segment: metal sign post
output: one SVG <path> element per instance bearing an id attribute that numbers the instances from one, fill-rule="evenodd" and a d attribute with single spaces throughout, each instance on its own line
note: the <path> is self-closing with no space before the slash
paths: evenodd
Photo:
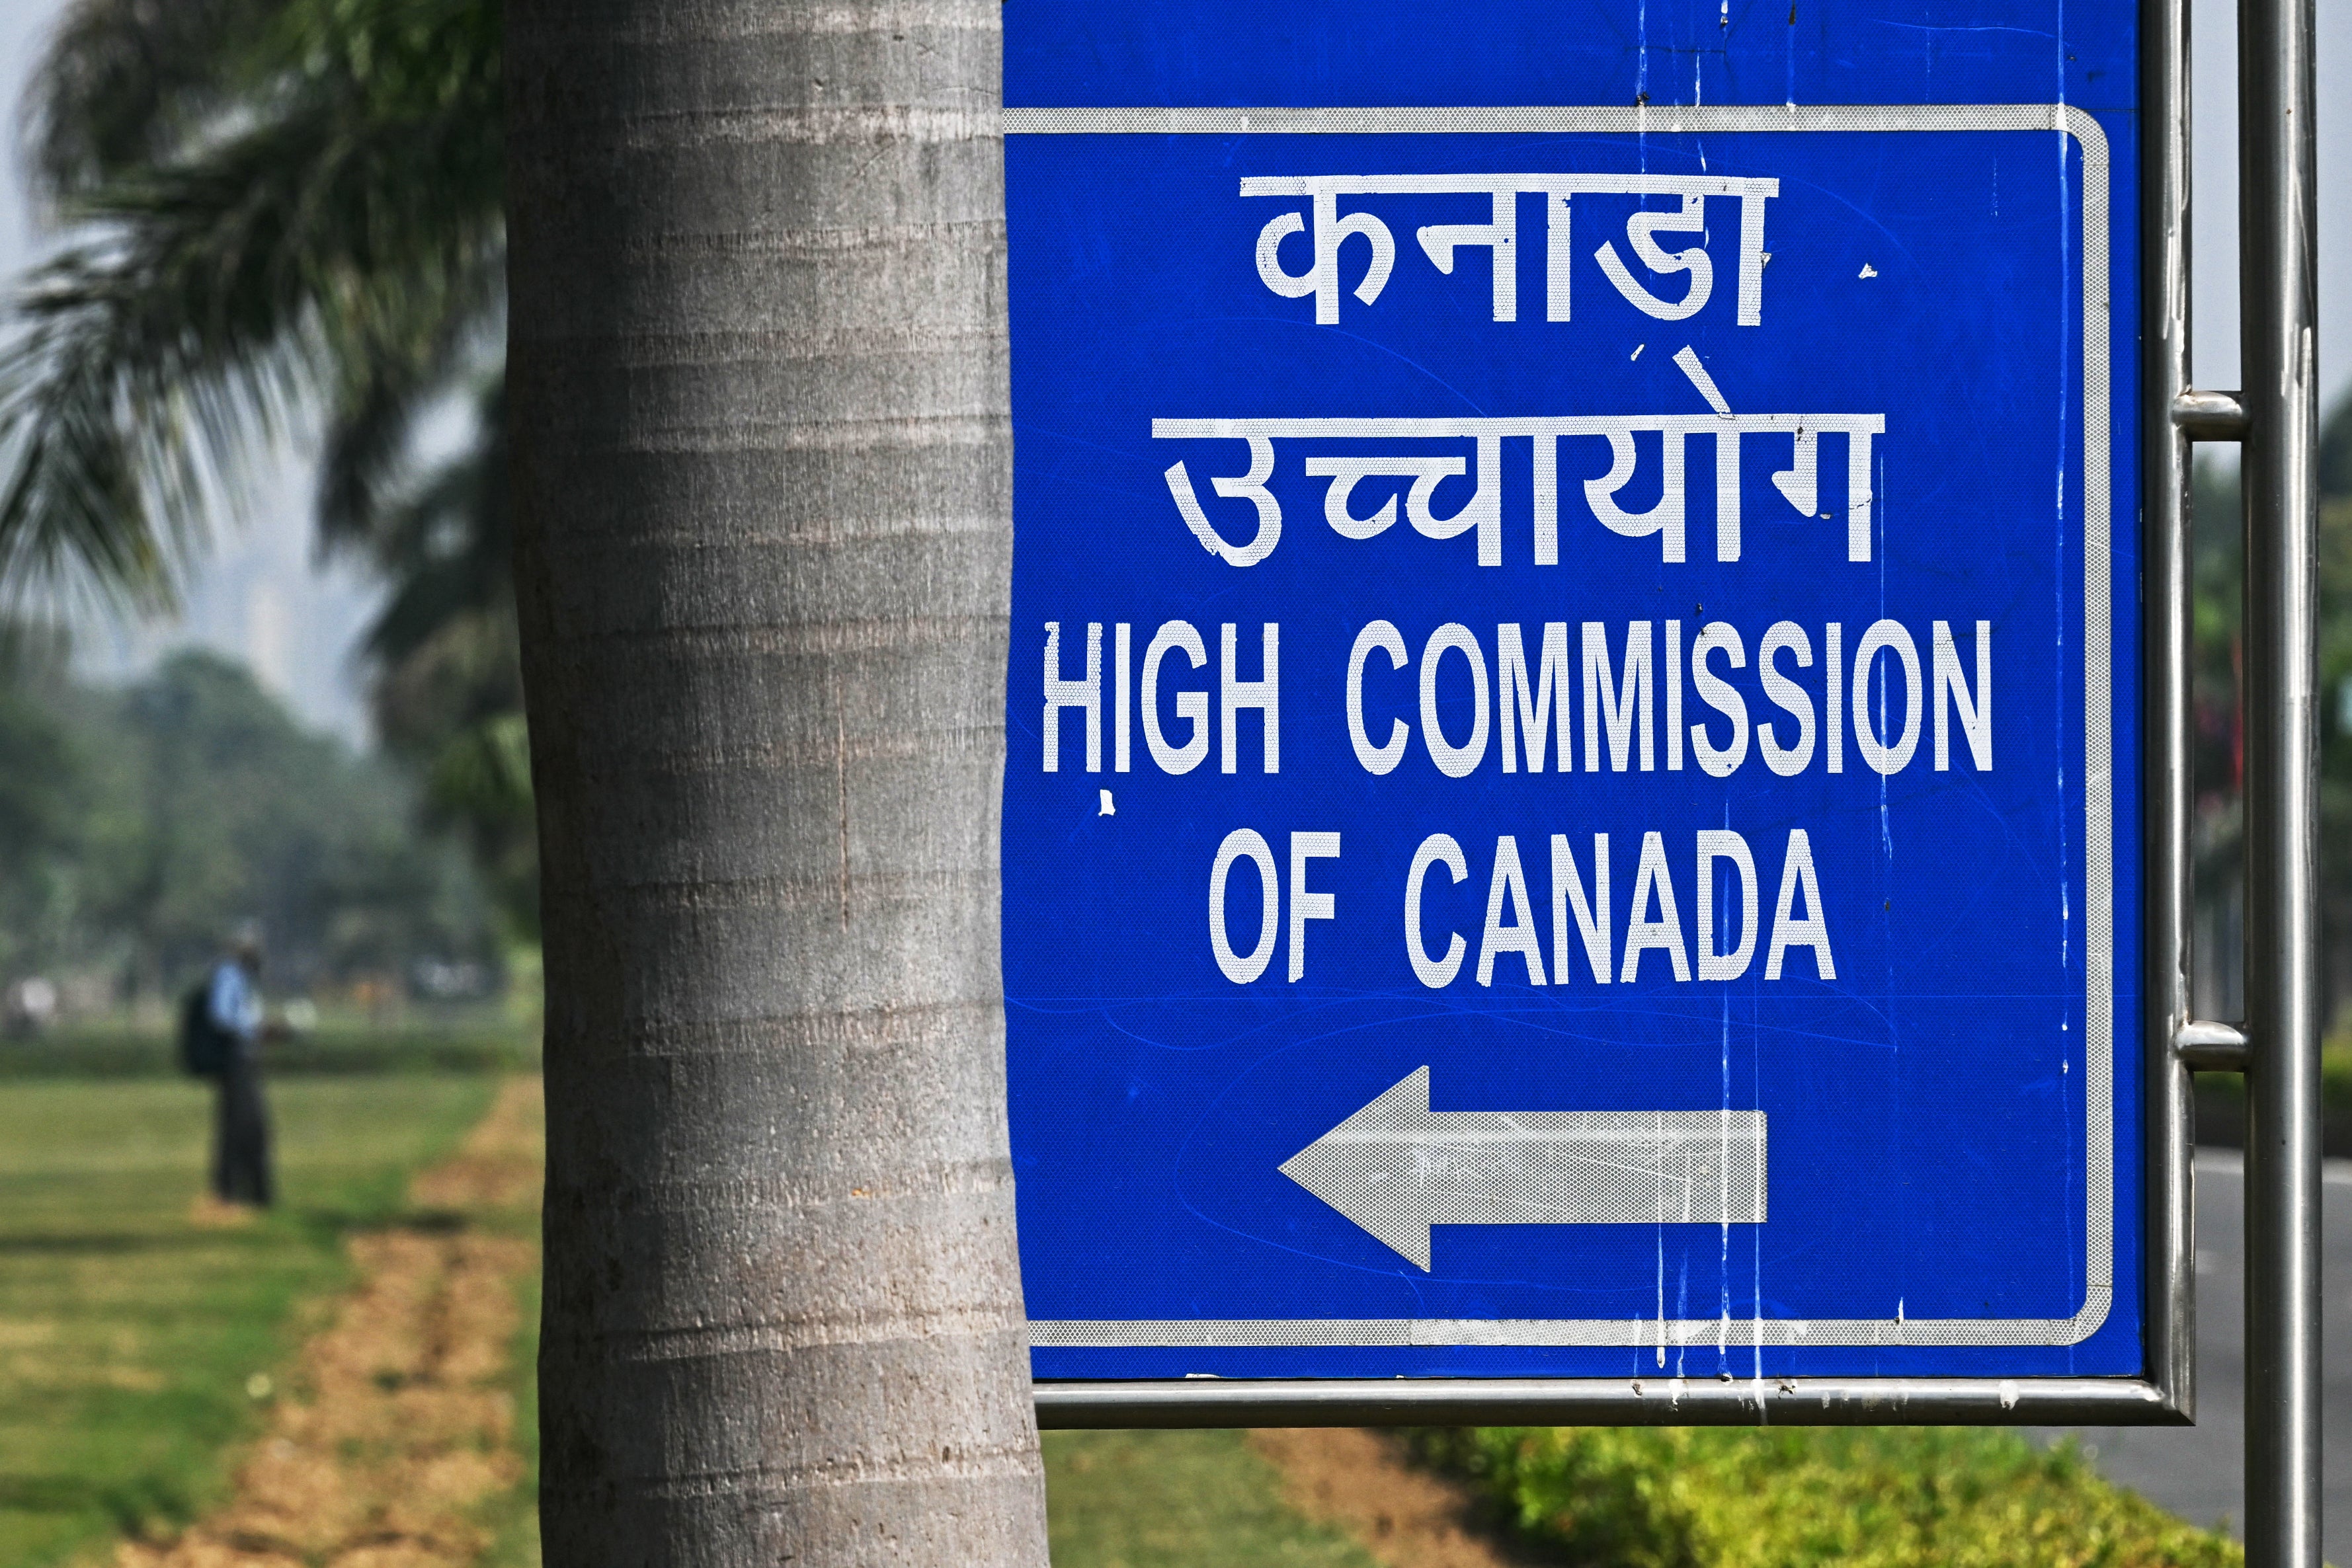
<path id="1" fill-rule="evenodd" d="M 2315 600 L 2316 253 L 2314 17 L 2312 0 L 2241 0 L 2240 17 L 2241 291 L 2245 422 L 2242 467 L 2246 551 L 2246 988 L 2250 1040 L 2246 1183 L 2247 1545 L 2250 1563 L 2314 1568 L 2320 1562 L 2319 1019 L 2317 1010 Z"/>
<path id="2" fill-rule="evenodd" d="M 2246 1034 L 2189 1017 L 2186 486 L 2190 440 L 2249 435 L 2258 708 L 2273 726 L 2249 800 L 2284 814 L 2254 842 L 2281 1008 L 2247 1032 L 2302 1043 L 2294 1074 L 2267 1078 L 2259 1042 L 2250 1195 L 2294 1170 L 2299 1290 L 2310 1330 L 2310 493 L 2298 476 L 2263 503 L 2256 462 L 2308 474 L 2308 350 L 2296 415 L 2187 387 L 2184 0 L 2011 0 L 1961 47 L 1896 0 L 1829 0 L 1817 10 L 1504 2 L 1435 17 L 1424 7 L 1011 0 L 1005 10 L 1016 545 L 1005 838 L 1007 999 L 1013 1145 L 1040 1418 L 1050 1426 L 1409 1421 L 2130 1423 L 2189 1418 L 2193 1335 L 2188 1071 L 2242 1061 Z"/>
<path id="3" fill-rule="evenodd" d="M 2246 0 L 2240 9 L 2241 310 L 2243 393 L 2191 391 L 2188 376 L 2189 131 L 2187 0 L 2147 0 L 2144 7 L 2144 287 L 2152 301 L 2147 353 L 2148 505 L 2151 1114 L 2171 1153 L 2151 1146 L 2151 1222 L 2170 1231 L 2151 1250 L 2169 1266 L 2151 1292 L 2152 1343 L 2170 1346 L 2169 1378 L 2183 1411 L 2193 1411 L 2193 1281 L 2189 1266 L 2189 1073 L 2200 1070 L 2245 1072 L 2249 1090 L 2246 1170 L 2246 1544 L 2255 1568 L 2315 1568 L 2321 1561 L 2319 1312 L 2320 1131 L 2315 841 L 2315 161 L 2314 16 L 2309 0 Z M 2246 564 L 2246 1030 L 2191 1019 L 2189 1011 L 2188 521 L 2190 442 L 2241 442 Z"/>

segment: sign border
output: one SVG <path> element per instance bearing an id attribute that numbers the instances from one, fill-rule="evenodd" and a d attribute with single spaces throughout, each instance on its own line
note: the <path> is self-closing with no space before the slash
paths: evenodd
<path id="1" fill-rule="evenodd" d="M 1583 106 L 1423 108 L 1006 108 L 1004 134 L 1725 134 L 1766 132 L 2048 131 L 2071 137 L 2082 155 L 2083 552 L 2085 942 L 2085 1201 L 2084 1301 L 2072 1315 L 2055 1318 L 1889 1319 L 1509 1319 L 1031 1320 L 1031 1344 L 1055 1348 L 1394 1346 L 1601 1347 L 1763 1346 L 2063 1346 L 2081 1343 L 2103 1325 L 2112 1307 L 2114 1268 L 2114 1072 L 2111 564 L 2110 183 L 2108 139 L 2089 113 L 2070 104 L 1757 107 Z"/>

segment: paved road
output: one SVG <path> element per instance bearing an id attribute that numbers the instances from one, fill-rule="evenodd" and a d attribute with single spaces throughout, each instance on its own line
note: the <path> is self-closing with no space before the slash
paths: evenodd
<path id="1" fill-rule="evenodd" d="M 2242 1477 L 2243 1403 L 2242 1177 L 2235 1152 L 2202 1151 L 2198 1159 L 2198 1425 L 2192 1428 L 2072 1428 L 2104 1474 L 2199 1524 L 2239 1527 L 2243 1516 Z M 2324 1546 L 2330 1563 L 2352 1563 L 2352 1161 L 2328 1161 L 2325 1171 L 2323 1201 Z"/>

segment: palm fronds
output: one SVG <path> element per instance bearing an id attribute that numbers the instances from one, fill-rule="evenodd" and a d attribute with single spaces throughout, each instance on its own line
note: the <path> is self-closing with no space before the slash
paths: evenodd
<path id="1" fill-rule="evenodd" d="M 29 278 L 16 300 L 14 335 L 0 352 L 0 586 L 75 580 L 107 593 L 168 595 L 173 567 L 203 535 L 208 497 L 236 483 L 248 455 L 304 404 L 324 401 L 351 453 L 348 515 L 380 490 L 400 416 L 455 371 L 457 347 L 497 308 L 503 279 L 495 13 L 467 0 L 273 0 L 263 41 L 213 65 L 216 78 L 243 82 L 237 110 L 202 115 L 198 89 L 158 87 L 143 135 L 176 137 L 174 156 L 112 166 L 96 151 L 68 155 L 53 90 L 47 120 L 58 173 L 97 167 L 97 182 L 79 191 L 58 182 L 78 237 Z M 82 128 L 85 148 L 125 147 L 131 131 L 102 119 Z M 119 0 L 84 0 L 66 34 L 100 14 L 121 10 Z"/>
<path id="2" fill-rule="evenodd" d="M 502 382 L 494 382 L 482 392 L 476 413 L 477 443 L 425 476 L 398 504 L 379 507 L 366 538 L 378 566 L 394 588 L 367 635 L 367 654 L 383 666 L 394 667 L 413 658 L 442 628 L 460 619 L 503 612 L 511 594 L 510 531 L 505 492 L 506 451 Z"/>
<path id="3" fill-rule="evenodd" d="M 253 455 L 278 435 L 324 426 L 317 513 L 321 548 L 365 554 L 393 588 L 364 643 L 377 729 L 389 748 L 419 765 L 432 814 L 461 831 L 518 935 L 536 931 L 536 880 L 509 550 L 497 335 L 504 303 L 499 0 L 74 0 L 23 109 L 30 169 L 69 230 L 67 245 L 21 285 L 0 321 L 0 603 L 36 588 L 163 603 Z M 415 471 L 420 423 L 477 387 L 471 446 L 436 468 Z"/>
<path id="4" fill-rule="evenodd" d="M 249 68 L 253 40 L 264 35 L 286 0 L 79 0 L 66 12 L 29 85 L 20 112 L 20 137 L 34 185 L 55 195 L 88 190 L 127 172 L 169 162 L 233 104 Z"/>

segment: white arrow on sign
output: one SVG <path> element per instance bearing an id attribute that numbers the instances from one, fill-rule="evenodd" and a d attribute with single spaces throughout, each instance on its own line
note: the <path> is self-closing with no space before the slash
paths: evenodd
<path id="1" fill-rule="evenodd" d="M 1427 1066 L 1391 1088 L 1277 1167 L 1286 1176 L 1426 1271 L 1431 1268 L 1432 1225 L 1686 1223 L 1762 1223 L 1766 1214 L 1766 1116 L 1761 1111 L 1548 1112 L 1431 1112 Z"/>

